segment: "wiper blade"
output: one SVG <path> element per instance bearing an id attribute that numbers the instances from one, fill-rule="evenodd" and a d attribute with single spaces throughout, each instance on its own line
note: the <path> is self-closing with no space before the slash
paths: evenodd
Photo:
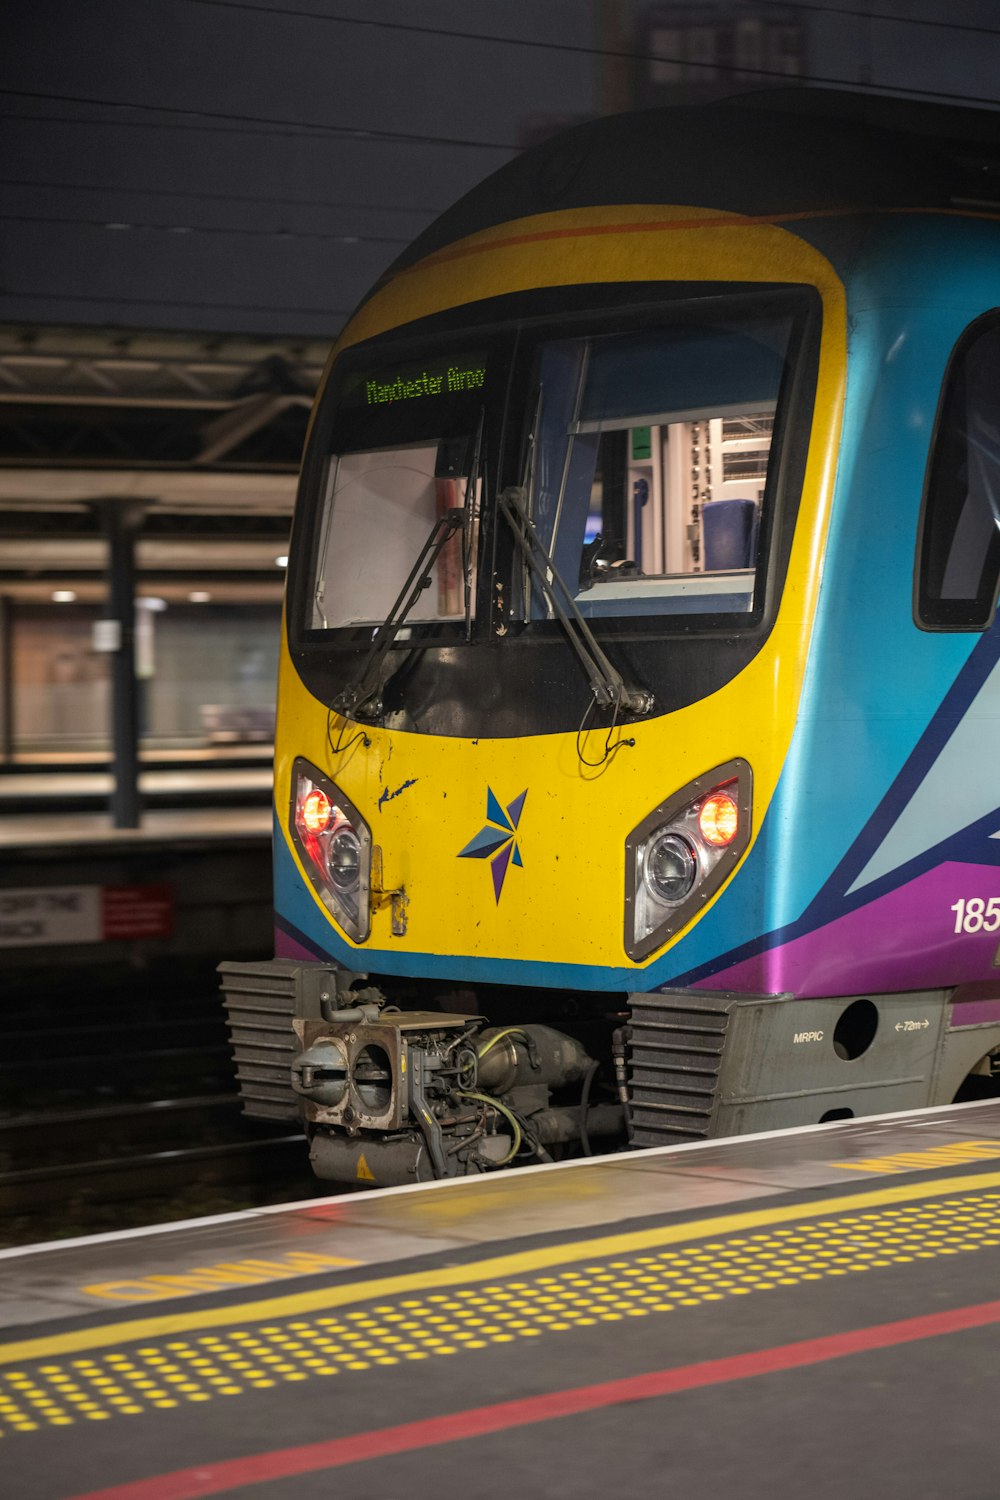
<path id="1" fill-rule="evenodd" d="M 333 709 L 345 717 L 373 719 L 380 717 L 383 711 L 382 695 L 390 674 L 385 671 L 385 659 L 399 632 L 423 591 L 432 584 L 434 566 L 440 554 L 453 535 L 466 525 L 466 508 L 456 507 L 445 512 L 436 519 L 407 578 L 384 620 L 375 630 L 370 647 L 357 681 L 344 689 L 333 701 Z"/>
<path id="2" fill-rule="evenodd" d="M 607 657 L 577 607 L 572 594 L 558 572 L 552 557 L 540 539 L 526 509 L 526 490 L 519 486 L 511 486 L 501 492 L 497 501 L 498 509 L 510 525 L 516 544 L 553 614 L 559 619 L 586 674 L 595 702 L 598 706 L 636 715 L 648 714 L 653 706 L 653 694 L 647 690 L 628 685 Z M 553 585 L 557 586 L 562 602 Z"/>
<path id="3" fill-rule="evenodd" d="M 462 565 L 464 608 L 464 632 L 466 641 L 470 643 L 472 636 L 473 586 L 473 574 L 475 559 L 475 536 L 474 523 L 477 516 L 476 495 L 482 458 L 485 420 L 485 410 L 481 409 L 464 497 L 464 517 L 462 547 Z"/>
<path id="4" fill-rule="evenodd" d="M 435 521 L 407 578 L 384 620 L 375 630 L 369 650 L 356 681 L 344 689 L 333 701 L 332 708 L 345 717 L 363 718 L 370 722 L 380 718 L 384 711 L 383 694 L 397 670 L 388 666 L 387 655 L 420 596 L 433 583 L 433 570 L 441 553 L 456 532 L 462 531 L 462 568 L 464 603 L 464 636 L 471 641 L 472 627 L 474 549 L 474 522 L 478 514 L 475 502 L 482 455 L 485 413 L 481 411 L 472 450 L 462 506 L 443 511 Z"/>

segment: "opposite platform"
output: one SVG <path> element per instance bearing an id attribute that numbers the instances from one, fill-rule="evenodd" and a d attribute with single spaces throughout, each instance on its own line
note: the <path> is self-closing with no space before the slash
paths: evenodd
<path id="1" fill-rule="evenodd" d="M 270 844 L 274 817 L 269 807 L 230 807 L 206 806 L 195 808 L 144 810 L 139 827 L 132 829 L 116 829 L 105 812 L 81 812 L 58 813 L 51 811 L 0 815 L 0 849 L 6 857 L 22 855 L 26 860 L 50 851 L 58 855 L 68 850 L 75 854 L 125 852 L 131 848 L 154 847 L 181 847 L 204 842 Z"/>

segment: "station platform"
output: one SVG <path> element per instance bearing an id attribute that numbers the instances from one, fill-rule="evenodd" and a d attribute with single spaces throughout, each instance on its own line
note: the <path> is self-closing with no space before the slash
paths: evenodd
<path id="1" fill-rule="evenodd" d="M 142 745 L 137 753 L 141 769 L 169 769 L 186 766 L 253 765 L 270 765 L 273 759 L 273 740 L 264 741 L 166 746 L 152 748 Z M 15 751 L 8 759 L 0 761 L 0 781 L 6 775 L 39 774 L 59 775 L 65 772 L 112 771 L 112 757 L 108 751 L 79 749 Z"/>
<path id="2" fill-rule="evenodd" d="M 271 764 L 223 766 L 195 765 L 164 769 L 142 769 L 138 776 L 138 794 L 145 808 L 185 808 L 201 806 L 270 805 L 273 779 Z M 0 779 L 0 817 L 47 814 L 56 807 L 64 814 L 108 807 L 114 790 L 114 775 L 104 771 L 40 771 L 7 773 Z"/>
<path id="3" fill-rule="evenodd" d="M 50 802 L 48 809 L 0 816 L 0 851 L 9 862 L 19 855 L 26 860 L 45 856 L 48 851 L 58 858 L 67 852 L 125 853 L 131 848 L 173 848 L 210 843 L 225 847 L 237 843 L 269 845 L 274 822 L 270 806 L 248 807 L 209 806 L 144 810 L 137 829 L 115 829 L 108 812 L 55 812 Z"/>
<path id="4" fill-rule="evenodd" d="M 270 839 L 273 745 L 267 743 L 140 750 L 139 788 L 144 808 L 138 829 L 115 829 L 109 810 L 114 778 L 108 754 L 82 751 L 20 754 L 0 764 L 0 849 L 5 855 L 43 853 L 49 845 L 57 849 L 143 845 L 175 846 L 215 836 L 221 841 Z"/>
<path id="5" fill-rule="evenodd" d="M 16 1500 L 170 1500 L 209 1495 L 296 1500 L 349 1492 L 378 1498 L 674 1496 L 697 1500 L 733 1493 L 745 1500 L 838 1500 L 850 1493 L 887 1500 L 988 1500 L 1000 1491 L 994 1429 L 1000 1324 L 1000 1101 L 632 1153 L 469 1180 L 325 1198 L 239 1215 L 0 1253 L 0 1472 Z"/>

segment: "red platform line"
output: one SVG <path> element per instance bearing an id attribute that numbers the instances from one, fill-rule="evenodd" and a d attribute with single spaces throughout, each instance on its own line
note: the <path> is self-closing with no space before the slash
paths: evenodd
<path id="1" fill-rule="evenodd" d="M 498 1432 L 607 1407 L 814 1364 L 875 1349 L 885 1348 L 1000 1322 L 1000 1301 L 994 1301 L 713 1360 L 486 1406 L 325 1441 L 194 1467 L 77 1495 L 69 1500 L 192 1500 L 256 1483 L 342 1466 Z"/>

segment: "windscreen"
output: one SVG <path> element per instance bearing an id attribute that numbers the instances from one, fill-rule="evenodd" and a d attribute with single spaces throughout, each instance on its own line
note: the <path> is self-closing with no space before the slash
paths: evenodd
<path id="1" fill-rule="evenodd" d="M 460 523 L 415 583 L 423 584 L 406 618 L 413 623 L 462 621 L 470 614 L 475 591 L 476 545 L 480 490 L 479 460 L 483 429 L 483 397 L 487 376 L 486 355 L 476 352 L 350 370 L 342 385 L 334 449 L 326 463 L 311 606 L 312 630 L 379 625 L 394 606 L 437 523 L 458 510 L 463 514 Z"/>
<path id="2" fill-rule="evenodd" d="M 791 411 L 800 437 L 808 408 L 790 401 L 813 299 L 807 288 L 739 288 L 673 294 L 642 312 L 574 309 L 560 318 L 545 314 L 540 293 L 530 315 L 452 337 L 433 330 L 426 339 L 359 347 L 340 358 L 324 400 L 323 448 L 310 507 L 309 586 L 300 595 L 305 631 L 370 633 L 401 612 L 403 639 L 477 640 L 489 623 L 475 619 L 480 534 L 489 539 L 491 576 L 479 589 L 479 606 L 505 628 L 550 620 L 553 607 L 515 549 L 494 507 L 504 485 L 525 490 L 530 521 L 581 616 L 645 625 L 686 616 L 684 632 L 722 616 L 751 623 L 759 617 L 776 524 L 779 468 Z M 450 516 L 448 539 L 436 550 L 432 538 Z"/>
<path id="3" fill-rule="evenodd" d="M 659 327 L 636 332 L 552 340 L 540 345 L 536 362 L 537 400 L 530 499 L 533 520 L 582 614 L 597 617 L 691 613 L 747 613 L 754 608 L 762 578 L 762 540 L 772 494 L 776 419 L 790 368 L 795 317 L 792 312 L 735 311 L 732 299 L 715 298 Z M 538 618 L 545 606 L 524 580 L 525 614 Z"/>

